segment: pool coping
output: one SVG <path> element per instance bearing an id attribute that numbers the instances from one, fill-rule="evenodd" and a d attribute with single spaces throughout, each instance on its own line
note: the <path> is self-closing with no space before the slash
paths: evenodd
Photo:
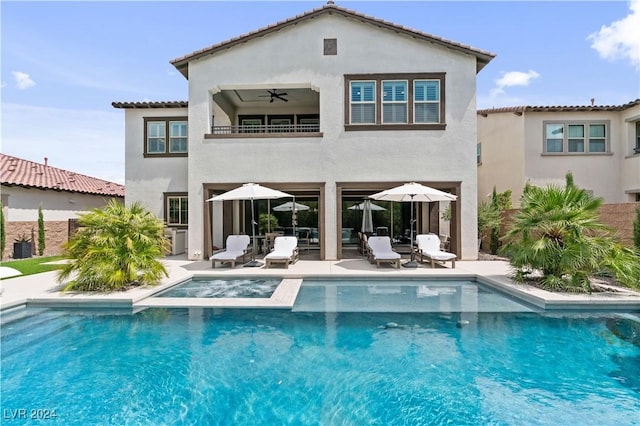
<path id="1" fill-rule="evenodd" d="M 640 311 L 640 292 L 629 290 L 588 294 L 558 293 L 549 292 L 529 285 L 515 283 L 509 276 L 510 267 L 507 261 L 458 261 L 455 268 L 432 268 L 421 265 L 418 269 L 397 269 L 385 266 L 377 268 L 361 258 L 335 261 L 299 261 L 287 269 L 281 268 L 221 268 L 211 269 L 209 261 L 164 261 L 169 275 L 154 287 L 143 286 L 123 292 L 99 293 L 73 292 L 62 293 L 60 284 L 56 282 L 56 271 L 21 277 L 1 281 L 2 288 L 0 312 L 22 306 L 88 308 L 126 308 L 134 310 L 156 307 L 199 307 L 291 309 L 304 278 L 448 278 L 476 280 L 488 286 L 546 311 L 571 310 L 611 310 Z M 285 285 L 280 285 L 271 298 L 220 298 L 216 299 L 176 298 L 152 298 L 158 293 L 194 277 L 219 277 L 232 278 L 261 277 L 282 278 Z"/>

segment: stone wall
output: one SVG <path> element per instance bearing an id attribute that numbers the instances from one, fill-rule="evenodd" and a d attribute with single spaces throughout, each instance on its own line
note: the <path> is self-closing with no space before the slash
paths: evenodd
<path id="1" fill-rule="evenodd" d="M 14 240 L 23 234 L 32 239 L 32 253 L 35 257 L 37 253 L 38 241 L 38 222 L 5 222 L 6 240 L 6 246 L 2 258 L 4 260 L 9 260 L 13 258 L 13 246 Z M 63 244 L 68 241 L 68 221 L 45 221 L 45 250 L 42 256 L 48 256 L 61 255 L 63 248 Z"/>

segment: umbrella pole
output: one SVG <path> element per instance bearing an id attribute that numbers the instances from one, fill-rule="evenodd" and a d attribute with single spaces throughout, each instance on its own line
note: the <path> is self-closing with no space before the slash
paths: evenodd
<path id="1" fill-rule="evenodd" d="M 402 266 L 406 268 L 417 268 L 418 266 L 417 262 L 414 261 L 414 249 L 413 245 L 414 239 L 414 232 L 413 228 L 414 224 L 414 200 L 413 202 L 414 195 L 411 195 L 411 201 L 410 206 L 411 210 L 410 231 L 410 261 L 403 264 Z"/>
<path id="2" fill-rule="evenodd" d="M 251 197 L 251 212 L 252 216 L 251 219 L 252 231 L 253 241 L 252 260 L 244 265 L 246 267 L 255 267 L 262 266 L 263 263 L 255 260 L 255 256 L 257 247 L 256 243 L 255 226 L 254 202 L 255 200 Z"/>

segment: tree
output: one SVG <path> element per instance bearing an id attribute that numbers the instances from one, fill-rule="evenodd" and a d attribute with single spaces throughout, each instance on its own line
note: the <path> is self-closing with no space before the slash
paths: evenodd
<path id="1" fill-rule="evenodd" d="M 478 206 L 478 222 L 477 220 L 478 239 L 481 241 L 487 230 L 492 229 L 500 225 L 500 218 L 499 211 L 493 207 L 491 203 L 486 201 L 482 201 Z"/>
<path id="2" fill-rule="evenodd" d="M 0 200 L 0 260 L 4 259 L 3 258 L 4 253 L 6 245 L 5 219 L 4 218 L 4 208 L 2 203 Z"/>
<path id="3" fill-rule="evenodd" d="M 515 215 L 513 224 L 507 233 L 502 252 L 509 256 L 511 265 L 515 268 L 514 280 L 522 282 L 529 278 L 534 271 L 541 271 L 540 286 L 550 290 L 591 290 L 590 276 L 604 269 L 610 270 L 621 284 L 640 288 L 640 259 L 638 253 L 631 249 L 623 246 L 616 240 L 612 231 L 604 226 L 599 220 L 598 210 L 602 203 L 602 199 L 591 196 L 586 191 L 575 186 L 572 175 L 568 173 L 565 187 L 549 186 L 543 188 L 527 185 L 523 193 L 520 212 Z"/>
<path id="4" fill-rule="evenodd" d="M 168 241 L 165 236 L 163 222 L 136 202 L 128 208 L 112 199 L 104 209 L 95 209 L 91 212 L 81 215 L 79 219 L 80 228 L 64 247 L 64 256 L 72 260 L 59 271 L 58 281 L 62 282 L 72 277 L 63 290 L 99 291 L 124 289 L 129 286 L 146 284 L 151 285 L 157 284 L 163 276 L 168 276 L 166 269 L 159 260 L 168 250 Z"/>
<path id="5" fill-rule="evenodd" d="M 45 244 L 45 229 L 42 209 L 42 205 L 40 205 L 38 211 L 38 253 L 41 257 L 45 250 L 46 245 Z"/>
<path id="6" fill-rule="evenodd" d="M 261 213 L 259 216 L 259 233 L 264 234 L 270 229 L 272 232 L 278 225 L 278 220 L 274 215 L 266 213 Z"/>
<path id="7" fill-rule="evenodd" d="M 490 253 L 496 255 L 500 245 L 500 229 L 502 221 L 500 214 L 500 210 L 498 202 L 498 197 L 495 185 L 492 194 L 492 198 L 491 205 L 493 209 L 497 211 L 498 215 L 498 223 L 491 227 L 490 238 Z"/>
<path id="8" fill-rule="evenodd" d="M 633 239 L 634 245 L 638 251 L 639 249 L 640 251 L 640 208 L 639 206 L 636 210 L 636 217 L 633 223 Z"/>

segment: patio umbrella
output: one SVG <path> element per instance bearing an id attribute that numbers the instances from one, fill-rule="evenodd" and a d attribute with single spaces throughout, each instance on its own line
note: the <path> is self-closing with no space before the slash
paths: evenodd
<path id="1" fill-rule="evenodd" d="M 308 210 L 311 208 L 308 206 L 303 204 L 291 202 L 291 201 L 280 205 L 273 208 L 271 209 L 274 211 L 282 212 L 297 211 L 301 211 Z"/>
<path id="2" fill-rule="evenodd" d="M 211 198 L 206 201 L 248 200 L 251 200 L 251 218 L 253 242 L 253 246 L 252 261 L 243 266 L 248 266 L 253 267 L 262 265 L 262 263 L 255 260 L 255 254 L 257 249 L 256 244 L 255 232 L 254 201 L 256 199 L 275 199 L 287 197 L 293 197 L 293 195 L 253 183 L 247 183 L 237 188 Z"/>
<path id="3" fill-rule="evenodd" d="M 411 202 L 410 239 L 410 244 L 413 244 L 414 205 L 414 201 L 423 202 L 448 201 L 453 201 L 457 199 L 457 196 L 417 183 L 412 182 L 371 195 L 370 198 L 377 200 L 395 201 L 402 202 Z M 411 247 L 411 261 L 402 265 L 409 268 L 414 268 L 418 266 L 414 259 L 413 247 Z"/>
<path id="4" fill-rule="evenodd" d="M 364 201 L 358 204 L 349 207 L 350 210 L 364 210 L 367 205 L 369 209 L 373 211 L 383 211 L 388 209 L 373 203 L 369 200 L 364 200 Z"/>

